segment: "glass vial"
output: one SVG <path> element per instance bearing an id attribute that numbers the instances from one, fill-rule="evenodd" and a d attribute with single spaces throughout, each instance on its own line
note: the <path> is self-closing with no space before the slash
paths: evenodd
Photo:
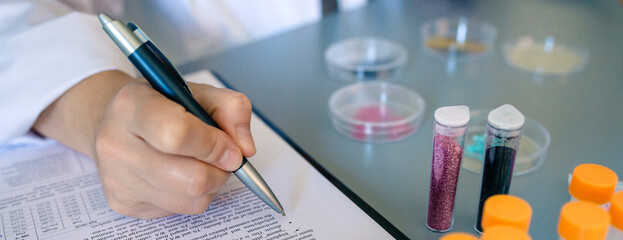
<path id="1" fill-rule="evenodd" d="M 485 155 L 483 160 L 482 179 L 477 220 L 475 226 L 477 232 L 482 233 L 481 220 L 485 201 L 490 197 L 497 194 L 508 194 L 510 187 L 512 174 L 516 153 L 519 146 L 521 134 L 521 129 L 525 121 L 524 116 L 513 105 L 505 104 L 491 111 L 488 116 L 488 121 L 485 140 Z"/>
<path id="2" fill-rule="evenodd" d="M 439 108 L 435 111 L 434 116 L 435 120 L 434 125 L 433 153 L 428 207 L 426 225 L 430 230 L 437 232 L 445 232 L 450 230 L 453 225 L 453 211 L 462 155 L 465 136 L 470 117 L 468 106 L 448 106 Z"/>

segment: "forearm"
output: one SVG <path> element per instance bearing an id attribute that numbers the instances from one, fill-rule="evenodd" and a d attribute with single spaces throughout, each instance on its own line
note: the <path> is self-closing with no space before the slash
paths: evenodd
<path id="1" fill-rule="evenodd" d="M 95 158 L 95 151 L 94 147 L 95 135 L 100 122 L 109 102 L 124 85 L 137 80 L 127 75 L 120 71 L 106 71 L 92 75 L 70 89 L 45 109 L 39 116 L 33 127 L 34 130 L 47 137 L 52 138 L 92 158 Z"/>

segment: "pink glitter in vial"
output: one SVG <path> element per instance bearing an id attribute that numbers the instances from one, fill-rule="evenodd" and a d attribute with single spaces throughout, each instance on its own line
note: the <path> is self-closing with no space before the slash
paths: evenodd
<path id="1" fill-rule="evenodd" d="M 453 219 L 453 211 L 462 154 L 462 147 L 452 137 L 436 134 L 434 138 L 433 154 L 431 176 L 429 200 L 426 225 L 431 230 L 439 232 L 444 232 L 452 229 Z"/>

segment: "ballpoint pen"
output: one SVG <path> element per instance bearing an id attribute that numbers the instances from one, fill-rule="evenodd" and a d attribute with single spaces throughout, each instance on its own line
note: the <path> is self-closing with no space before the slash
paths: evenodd
<path id="1" fill-rule="evenodd" d="M 194 98 L 190 90 L 177 70 L 154 44 L 142 30 L 132 23 L 128 23 L 127 26 L 121 21 L 113 19 L 104 13 L 100 13 L 98 16 L 104 30 L 120 49 L 152 86 L 156 90 L 168 98 L 185 107 L 186 110 L 194 115 L 207 124 L 218 128 L 218 124 L 213 120 Z M 283 208 L 276 197 L 261 176 L 247 159 L 243 157 L 241 166 L 233 172 L 240 180 L 246 186 L 257 196 L 273 209 L 284 216 L 285 214 Z"/>

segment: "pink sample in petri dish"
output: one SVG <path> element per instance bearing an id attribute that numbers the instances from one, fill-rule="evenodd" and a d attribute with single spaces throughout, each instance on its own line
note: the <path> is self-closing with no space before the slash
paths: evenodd
<path id="1" fill-rule="evenodd" d="M 349 85 L 340 89 L 333 94 L 329 101 L 329 105 L 332 121 L 336 130 L 344 135 L 357 140 L 369 142 L 387 142 L 400 140 L 416 132 L 419 126 L 424 110 L 424 101 L 416 92 L 401 86 L 384 82 L 363 82 Z"/>

